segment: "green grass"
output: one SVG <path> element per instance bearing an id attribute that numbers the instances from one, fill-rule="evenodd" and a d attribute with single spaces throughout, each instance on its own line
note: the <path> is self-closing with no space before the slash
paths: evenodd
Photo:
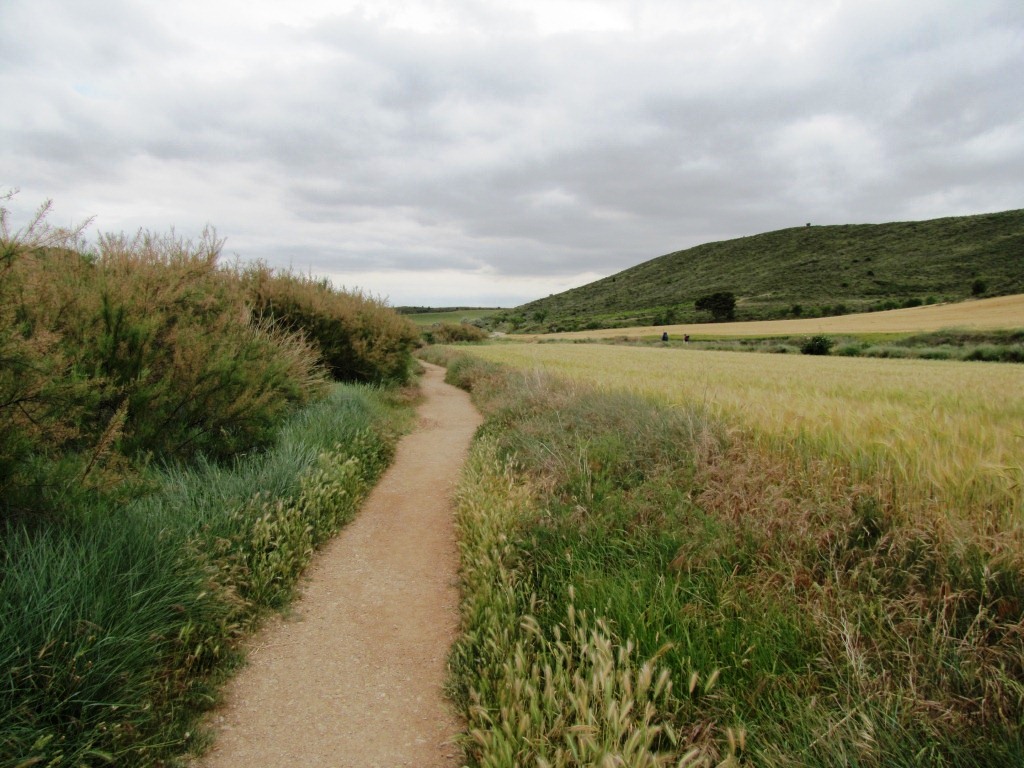
<path id="1" fill-rule="evenodd" d="M 658 406 L 640 397 L 559 380 L 538 371 L 520 373 L 465 355 L 431 349 L 433 360 L 448 363 L 450 380 L 470 390 L 486 416 L 457 498 L 464 585 L 463 634 L 453 655 L 453 689 L 468 719 L 470 765 L 770 765 L 815 766 L 1020 765 L 1024 759 L 1021 698 L 1024 651 L 1019 631 L 1024 601 L 1022 566 L 1001 542 L 984 538 L 949 540 L 901 516 L 894 500 L 871 497 L 828 464 L 808 455 L 805 463 L 761 453 L 742 435 L 693 405 Z"/>
<path id="2" fill-rule="evenodd" d="M 406 308 L 398 307 L 399 313 L 419 327 L 427 327 L 441 323 L 459 323 L 464 322 L 471 323 L 476 320 L 486 318 L 503 311 L 499 308 L 462 308 L 449 310 L 429 311 L 411 311 L 412 308 Z"/>
<path id="3" fill-rule="evenodd" d="M 297 413 L 283 428 L 272 450 L 237 459 L 231 466 L 202 462 L 193 467 L 155 470 L 148 479 L 149 492 L 121 505 L 99 504 L 48 525 L 8 526 L 0 540 L 0 733 L 0 766 L 170 765 L 187 750 L 202 747 L 202 736 L 195 729 L 197 715 L 216 700 L 216 682 L 238 662 L 238 643 L 267 610 L 284 605 L 315 547 L 352 516 L 361 498 L 389 460 L 406 412 L 386 390 L 338 385 L 329 399 Z"/>
<path id="4" fill-rule="evenodd" d="M 720 291 L 733 292 L 737 299 L 737 320 L 762 320 L 796 316 L 792 308 L 797 304 L 803 317 L 894 308 L 911 302 L 956 301 L 976 295 L 1003 295 L 1024 292 L 1024 274 L 1020 269 L 1020 255 L 1024 246 L 1024 209 L 990 214 L 888 224 L 797 227 L 733 240 L 705 244 L 655 258 L 602 280 L 503 312 L 490 319 L 505 331 L 552 332 L 644 325 L 701 322 L 702 316 L 693 309 L 696 298 Z"/>
<path id="5" fill-rule="evenodd" d="M 1024 363 L 1024 331 L 963 331 L 953 329 L 939 332 L 913 334 L 909 333 L 827 334 L 833 345 L 831 353 L 849 357 L 884 357 L 888 358 L 1002 362 Z M 580 339 L 574 343 L 602 343 L 618 345 L 670 347 L 722 351 L 757 352 L 779 354 L 798 354 L 806 341 L 806 336 L 717 337 L 713 335 L 691 335 L 688 343 L 677 337 L 663 343 L 659 334 L 636 338 Z M 557 338 L 540 343 L 565 343 Z"/>

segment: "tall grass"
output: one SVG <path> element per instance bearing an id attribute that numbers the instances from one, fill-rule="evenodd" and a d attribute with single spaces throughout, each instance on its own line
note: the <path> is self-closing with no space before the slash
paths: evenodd
<path id="1" fill-rule="evenodd" d="M 397 425 L 384 390 L 330 388 L 330 373 L 374 380 L 399 379 L 411 362 L 412 328 L 381 304 L 285 276 L 266 279 L 296 286 L 300 308 L 312 289 L 324 311 L 316 315 L 317 332 L 263 308 L 247 271 L 218 263 L 223 242 L 209 229 L 195 242 L 171 234 L 102 235 L 91 245 L 78 229 L 54 228 L 47 223 L 48 203 L 18 231 L 0 204 L 0 671 L 0 766 L 125 764 L 165 765 L 195 740 L 190 723 L 212 696 L 211 683 L 231 665 L 238 639 L 263 611 L 283 603 L 315 547 L 349 517 L 390 456 Z M 321 337 L 351 335 L 357 371 L 336 368 Z"/>
<path id="2" fill-rule="evenodd" d="M 215 700 L 215 683 L 237 660 L 237 641 L 267 609 L 283 604 L 316 546 L 348 519 L 389 458 L 402 420 L 383 391 L 337 386 L 328 400 L 306 408 L 288 421 L 271 451 L 225 464 L 202 461 L 195 467 L 153 470 L 147 480 L 150 492 L 119 507 L 100 505 L 57 526 L 9 528 L 0 543 L 0 670 L 0 766 L 57 765 L 167 765 L 203 740 L 195 730 L 196 715 Z"/>
<path id="3" fill-rule="evenodd" d="M 555 378 L 536 369 L 518 374 L 483 360 L 474 352 L 448 361 L 451 380 L 470 389 L 487 417 L 458 497 L 465 580 L 464 633 L 454 655 L 455 689 L 470 722 L 473 765 L 1009 765 L 1023 762 L 1024 573 L 1016 544 L 984 535 L 957 535 L 901 512 L 898 497 L 881 497 L 827 456 L 770 451 L 705 404 L 658 404 L 647 398 Z"/>
<path id="4" fill-rule="evenodd" d="M 1024 442 L 1020 437 L 1020 424 L 1024 422 L 1024 369 L 1014 366 L 947 362 L 768 356 L 751 357 L 720 352 L 556 345 L 505 345 L 482 347 L 473 352 L 481 358 L 528 367 L 539 366 L 603 388 L 631 391 L 673 405 L 702 404 L 735 428 L 745 431 L 761 452 L 783 453 L 794 463 L 827 458 L 856 482 L 871 486 L 878 495 L 895 498 L 900 511 L 922 522 L 1017 539 L 1024 533 Z"/>

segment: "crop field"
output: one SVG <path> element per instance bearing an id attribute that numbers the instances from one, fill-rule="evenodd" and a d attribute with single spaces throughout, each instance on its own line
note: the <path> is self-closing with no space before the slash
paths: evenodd
<path id="1" fill-rule="evenodd" d="M 833 334 L 919 333 L 954 328 L 982 330 L 1014 329 L 1024 327 L 1024 295 L 1012 295 L 950 304 L 934 305 L 867 313 L 815 318 L 768 321 L 633 327 L 538 335 L 523 338 L 554 339 L 613 338 L 619 336 L 652 336 L 667 331 L 676 338 L 686 334 L 696 337 L 742 337 Z"/>
<path id="2" fill-rule="evenodd" d="M 402 315 L 407 319 L 419 327 L 430 326 L 439 323 L 452 323 L 469 322 L 490 316 L 501 310 L 484 308 L 471 308 L 439 312 L 431 312 L 413 313 Z"/>
<path id="3" fill-rule="evenodd" d="M 726 352 L 651 349 L 580 345 L 504 345 L 475 348 L 473 355 L 526 368 L 540 367 L 571 378 L 654 397 L 673 404 L 701 404 L 740 428 L 751 431 L 762 444 L 843 461 L 861 481 L 884 482 L 910 506 L 977 525 L 982 520 L 998 529 L 1024 525 L 1022 482 L 1024 478 L 1024 368 L 999 364 L 772 355 L 747 356 Z"/>
<path id="4" fill-rule="evenodd" d="M 999 364 L 775 355 L 577 344 L 503 344 L 433 350 L 434 360 L 448 364 L 451 381 L 469 389 L 487 418 L 459 493 L 465 628 L 452 662 L 472 739 L 471 765 L 581 765 L 980 766 L 1024 763 L 1024 368 Z"/>

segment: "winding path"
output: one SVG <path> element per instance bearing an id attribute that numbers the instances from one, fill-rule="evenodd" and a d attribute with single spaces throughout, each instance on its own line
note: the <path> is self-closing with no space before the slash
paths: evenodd
<path id="1" fill-rule="evenodd" d="M 444 369 L 426 364 L 427 372 L 422 381 L 424 400 L 418 411 L 419 426 L 399 443 L 394 461 L 357 516 L 313 561 L 302 595 L 287 618 L 272 622 L 251 644 L 248 665 L 227 686 L 224 705 L 207 721 L 216 736 L 210 751 L 193 765 L 199 768 L 261 768 L 323 766 L 334 768 L 454 767 L 460 765 L 461 750 L 454 742 L 461 725 L 443 695 L 447 656 L 458 622 L 457 555 L 451 512 L 451 494 L 480 418 L 465 393 L 443 382 Z"/>

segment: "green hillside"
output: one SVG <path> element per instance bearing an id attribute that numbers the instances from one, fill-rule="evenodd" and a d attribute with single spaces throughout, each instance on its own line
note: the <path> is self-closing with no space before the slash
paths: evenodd
<path id="1" fill-rule="evenodd" d="M 1024 292 L 1024 209 L 999 213 L 872 225 L 806 226 L 706 244 L 658 257 L 599 281 L 497 314 L 491 322 L 514 331 L 563 331 L 640 324 L 698 322 L 709 318 L 694 308 L 696 299 L 719 291 L 735 294 L 737 321 L 840 314 L 963 299 L 973 295 L 999 295 Z"/>

